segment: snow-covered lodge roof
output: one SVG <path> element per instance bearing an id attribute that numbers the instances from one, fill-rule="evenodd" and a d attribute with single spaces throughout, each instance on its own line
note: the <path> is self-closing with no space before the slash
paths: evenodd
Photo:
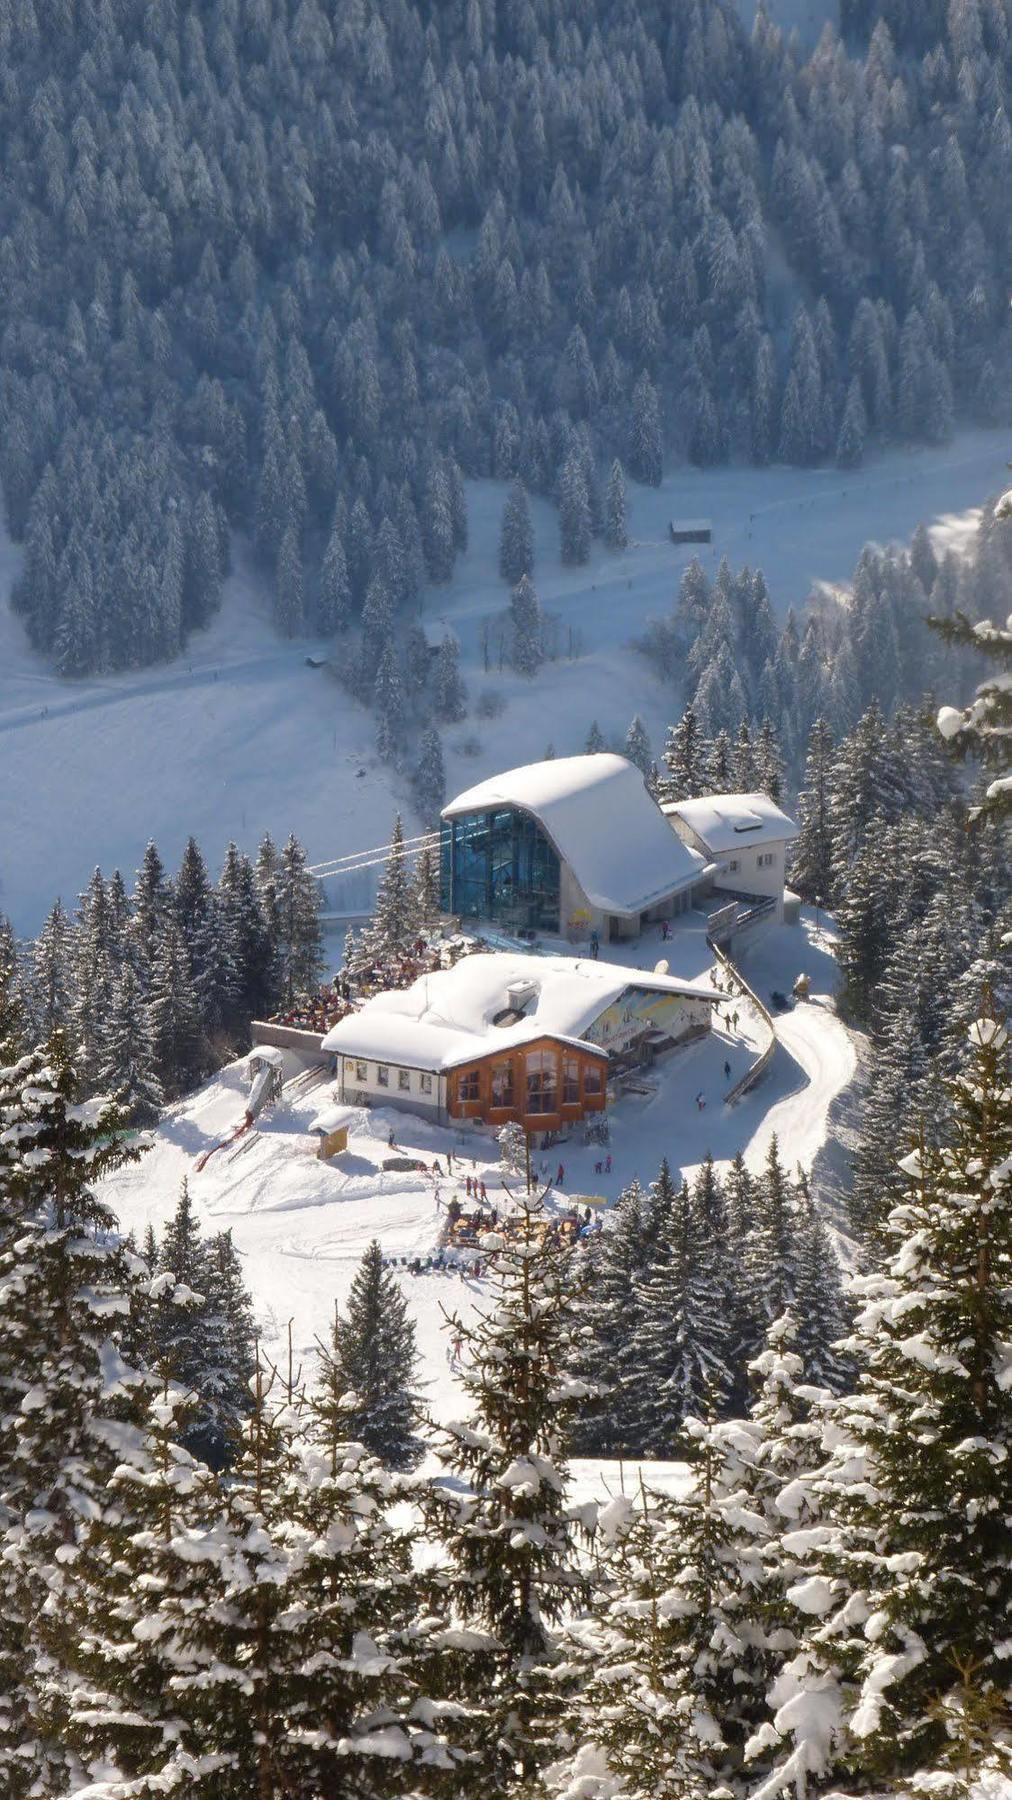
<path id="1" fill-rule="evenodd" d="M 646 787 L 641 773 L 630 761 L 608 752 L 533 763 L 496 775 L 461 794 L 443 809 L 443 819 L 512 805 L 534 816 L 571 870 L 590 903 L 603 912 L 621 916 L 635 915 L 694 884 L 704 869 L 704 860 L 674 834 Z"/>
<path id="2" fill-rule="evenodd" d="M 712 1003 L 720 997 L 707 985 L 696 986 L 661 973 L 648 973 L 589 959 L 490 952 L 463 957 L 453 968 L 424 975 L 406 989 L 381 993 L 330 1029 L 322 1041 L 324 1051 L 438 1072 L 548 1036 L 603 1056 L 600 1047 L 583 1041 L 583 1032 L 629 988 L 683 995 Z"/>
<path id="3" fill-rule="evenodd" d="M 748 793 L 712 796 L 664 804 L 663 811 L 667 816 L 680 820 L 711 854 L 722 855 L 733 851 L 745 843 L 763 844 L 792 842 L 798 835 L 799 827 L 763 793 Z"/>

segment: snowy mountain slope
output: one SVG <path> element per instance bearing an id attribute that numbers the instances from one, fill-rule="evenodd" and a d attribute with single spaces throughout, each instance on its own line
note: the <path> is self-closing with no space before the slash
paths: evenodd
<path id="1" fill-rule="evenodd" d="M 198 1157 L 241 1120 L 247 1088 L 243 1064 L 236 1063 L 166 1115 L 144 1160 L 111 1176 L 105 1189 L 124 1226 L 142 1235 L 149 1221 L 160 1227 L 174 1208 L 185 1175 L 206 1231 L 231 1229 L 253 1292 L 268 1354 L 280 1354 L 290 1318 L 300 1356 L 310 1362 L 315 1338 L 327 1333 L 335 1302 L 344 1303 L 360 1255 L 375 1235 L 389 1258 L 428 1258 L 437 1247 L 440 1225 L 431 1175 L 383 1171 L 392 1126 L 400 1150 L 443 1165 L 448 1144 L 466 1159 L 458 1182 L 441 1179 L 441 1203 L 463 1188 L 472 1153 L 492 1204 L 503 1197 L 495 1144 L 487 1138 L 464 1139 L 406 1114 L 359 1112 L 346 1155 L 326 1165 L 315 1160 L 308 1125 L 331 1090 L 290 1084 L 281 1103 L 254 1135 L 216 1153 L 201 1174 L 194 1167 Z M 811 976 L 813 1000 L 779 1021 L 780 1052 L 757 1089 L 729 1109 L 721 1097 L 752 1062 L 768 1036 L 760 1020 L 742 1007 L 736 1031 L 725 1017 L 713 1033 L 657 1066 L 644 1093 L 624 1095 L 610 1111 L 612 1173 L 595 1172 L 604 1150 L 572 1139 L 544 1158 L 550 1176 L 561 1159 L 566 1172 L 557 1204 L 578 1193 L 614 1198 L 634 1175 L 649 1183 L 664 1156 L 689 1175 L 710 1151 L 722 1163 L 742 1149 L 751 1167 L 760 1167 L 775 1130 L 786 1166 L 811 1166 L 824 1140 L 830 1103 L 854 1076 L 855 1060 L 849 1035 L 828 1007 L 836 973 L 828 934 L 807 917 L 801 929 L 778 928 L 749 961 L 748 975 L 758 986 L 788 987 L 802 968 Z M 452 1414 L 460 1398 L 449 1365 L 444 1311 L 480 1304 L 484 1284 L 455 1272 L 400 1275 L 415 1319 L 429 1406 L 438 1417 Z M 678 974 L 699 973 L 699 935 L 690 930 L 662 948 Z M 623 960 L 649 967 L 661 952 L 659 936 L 630 947 Z"/>
<path id="2" fill-rule="evenodd" d="M 35 931 L 56 894 L 71 902 L 96 864 L 133 871 L 150 836 L 173 862 L 191 831 L 214 863 L 230 837 L 252 849 L 266 828 L 279 837 L 295 829 L 316 861 L 385 841 L 395 806 L 409 807 L 406 782 L 374 757 L 374 721 L 324 672 L 305 666 L 321 645 L 276 637 L 262 583 L 240 548 L 221 612 L 174 665 L 103 679 L 60 682 L 27 647 L 20 622 L 5 603 L 20 555 L 5 537 L 0 543 L 0 903 L 21 933 Z M 634 713 L 640 712 L 657 746 L 677 700 L 630 646 L 648 618 L 667 610 L 688 554 L 669 543 L 671 516 L 709 516 L 715 524 L 711 566 L 722 556 L 764 567 L 777 609 L 802 604 L 816 582 L 845 583 L 866 540 L 907 539 L 922 517 L 934 521 L 939 542 L 958 544 L 972 523 L 974 506 L 1000 482 L 1004 449 L 997 433 L 966 431 L 940 451 L 894 452 L 847 476 L 833 470 L 675 469 L 658 490 L 630 487 L 630 527 L 635 542 L 619 557 L 596 546 L 588 566 L 562 569 L 554 509 L 533 503 L 537 548 L 535 582 L 544 605 L 559 616 L 563 650 L 571 627 L 583 643 L 580 659 L 548 664 L 534 682 L 481 666 L 481 622 L 503 608 L 509 596 L 496 568 L 504 487 L 491 482 L 469 484 L 470 545 L 449 585 L 428 592 L 422 619 L 432 641 L 448 627 L 459 634 L 472 705 L 485 687 L 501 693 L 507 709 L 493 721 L 470 719 L 445 733 L 448 784 L 455 792 L 494 770 L 539 757 L 550 740 L 558 752 L 581 750 L 592 717 L 619 743 Z"/>

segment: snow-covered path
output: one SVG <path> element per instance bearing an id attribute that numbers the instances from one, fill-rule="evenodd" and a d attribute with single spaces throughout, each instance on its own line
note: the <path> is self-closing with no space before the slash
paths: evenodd
<path id="1" fill-rule="evenodd" d="M 770 1075 L 774 1081 L 792 1083 L 783 1098 L 770 1105 L 746 1152 L 748 1162 L 755 1167 L 765 1156 L 774 1134 L 791 1167 L 810 1169 L 825 1142 L 829 1112 L 833 1102 L 854 1078 L 858 1062 L 853 1038 L 831 1007 L 836 965 L 832 962 L 832 933 L 818 928 L 807 913 L 802 923 L 804 954 L 798 958 L 796 973 L 804 969 L 813 981 L 810 1001 L 796 1004 L 790 1012 L 773 1015 L 779 1050 Z M 776 978 L 779 956 L 773 939 L 744 959 L 743 972 L 765 1000 L 771 987 L 784 987 Z"/>

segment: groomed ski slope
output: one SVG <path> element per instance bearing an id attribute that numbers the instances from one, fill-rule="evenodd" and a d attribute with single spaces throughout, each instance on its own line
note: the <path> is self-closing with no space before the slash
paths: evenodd
<path id="1" fill-rule="evenodd" d="M 430 1175 L 384 1172 L 389 1130 L 395 1128 L 398 1150 L 444 1164 L 448 1144 L 466 1158 L 458 1182 L 441 1179 L 442 1203 L 457 1190 L 465 1206 L 464 1175 L 473 1172 L 486 1181 L 490 1205 L 503 1198 L 495 1144 L 487 1137 L 464 1139 L 404 1113 L 360 1111 L 345 1155 L 325 1164 L 316 1161 L 307 1126 L 331 1094 L 329 1077 L 307 1088 L 311 1075 L 288 1085 L 282 1104 L 262 1121 L 262 1130 L 213 1156 L 202 1174 L 193 1173 L 196 1157 L 241 1120 L 248 1084 L 244 1063 L 236 1063 L 166 1115 L 143 1162 L 116 1173 L 104 1187 L 124 1226 L 141 1236 L 150 1221 L 159 1229 L 175 1207 L 181 1180 L 187 1176 L 204 1230 L 231 1229 L 253 1293 L 267 1353 L 280 1356 L 291 1319 L 297 1352 L 310 1370 L 315 1339 L 327 1335 L 335 1304 L 343 1305 L 363 1249 L 376 1236 L 388 1258 L 430 1257 L 441 1225 Z M 760 1168 L 775 1131 L 785 1165 L 810 1168 L 826 1137 L 829 1107 L 856 1073 L 855 1044 L 829 1006 L 836 973 L 829 934 L 806 915 L 800 928 L 776 927 L 742 965 L 757 992 L 789 988 L 802 968 L 810 975 L 812 999 L 777 1020 L 778 1051 L 765 1078 L 731 1108 L 721 1098 L 769 1040 L 759 1016 L 740 1006 L 736 1032 L 725 1015 L 710 1037 L 674 1054 L 651 1072 L 656 1091 L 622 1097 L 610 1112 L 612 1173 L 598 1175 L 594 1166 L 606 1151 L 574 1139 L 542 1157 L 554 1177 L 559 1159 L 565 1166 L 564 1188 L 552 1198 L 561 1207 L 575 1193 L 615 1198 L 635 1173 L 646 1184 L 664 1156 L 689 1177 L 708 1152 L 724 1164 L 742 1149 L 751 1168 Z M 444 1312 L 469 1312 L 489 1292 L 485 1283 L 454 1273 L 398 1273 L 416 1325 L 427 1404 L 436 1417 L 454 1416 L 461 1398 L 449 1364 Z M 628 948 L 623 961 L 650 968 L 663 953 L 676 974 L 698 976 L 708 959 L 702 934 L 690 928 L 662 947 L 657 933 Z"/>
<path id="2" fill-rule="evenodd" d="M 270 625 L 270 593 L 239 542 L 219 614 L 173 664 L 105 678 L 63 682 L 31 650 L 7 601 L 21 553 L 0 535 L 0 904 L 20 934 L 36 931 L 57 894 L 72 905 L 96 864 L 133 873 L 151 836 L 172 865 L 192 832 L 215 864 L 230 838 L 253 850 L 266 829 L 282 839 L 294 829 L 316 862 L 388 841 L 395 807 L 411 818 L 408 776 L 377 761 L 374 722 L 326 671 L 306 666 L 327 648 L 314 640 L 282 641 Z M 846 476 L 833 469 L 673 469 L 657 491 L 629 484 L 631 546 L 620 555 L 597 546 L 585 568 L 562 569 L 555 509 L 535 501 L 536 585 L 545 608 L 558 616 L 564 657 L 530 682 L 481 663 L 482 624 L 504 608 L 509 594 L 496 569 L 504 485 L 492 482 L 468 483 L 470 542 L 450 584 L 427 592 L 422 618 L 433 643 L 449 628 L 460 637 L 472 708 L 469 719 L 444 733 L 448 788 L 454 794 L 497 770 L 540 758 L 550 740 L 559 754 L 582 750 L 592 718 L 618 746 L 637 711 L 658 750 L 680 699 L 633 647 L 647 620 L 668 610 L 690 551 L 673 547 L 667 534 L 670 517 L 712 518 L 711 572 L 721 557 L 764 568 L 778 613 L 803 605 L 813 586 L 848 582 L 864 542 L 906 541 L 922 518 L 932 523 L 938 548 L 964 544 L 983 498 L 1003 485 L 1006 446 L 998 433 L 968 429 L 941 450 L 889 452 Z M 476 719 L 472 707 L 485 688 L 499 694 L 504 709 L 493 719 Z M 331 905 L 359 906 L 369 894 L 331 895 Z M 566 659 L 571 629 L 581 654 Z"/>

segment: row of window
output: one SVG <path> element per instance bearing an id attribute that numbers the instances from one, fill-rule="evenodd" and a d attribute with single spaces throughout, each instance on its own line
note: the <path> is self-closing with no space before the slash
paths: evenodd
<path id="1" fill-rule="evenodd" d="M 526 1114 L 551 1114 L 559 1110 L 560 1098 L 562 1107 L 581 1104 L 581 1067 L 579 1059 L 542 1050 L 527 1053 L 523 1070 L 525 1109 Z M 493 1109 L 513 1108 L 517 1102 L 515 1067 L 513 1060 L 492 1062 L 490 1073 L 490 1104 Z M 459 1102 L 475 1102 L 481 1100 L 481 1070 L 477 1068 L 459 1073 L 456 1078 L 456 1097 Z M 414 1073 L 420 1094 L 432 1095 L 434 1078 L 432 1074 L 400 1068 L 395 1070 L 397 1092 L 412 1093 Z M 604 1083 L 603 1068 L 589 1062 L 583 1069 L 582 1098 L 601 1097 Z M 381 1088 L 391 1088 L 391 1066 L 379 1063 L 374 1066 L 374 1084 Z M 369 1063 L 359 1060 L 353 1064 L 355 1081 L 364 1086 L 369 1085 Z"/>
<path id="2" fill-rule="evenodd" d="M 389 1065 L 377 1064 L 375 1068 L 375 1082 L 377 1086 L 389 1088 L 391 1070 Z M 397 1090 L 403 1092 L 410 1092 L 412 1087 L 411 1071 L 400 1068 L 397 1072 Z M 424 1094 L 431 1094 L 433 1090 L 433 1075 L 421 1071 L 418 1075 L 419 1091 Z M 355 1081 L 365 1084 L 369 1079 L 368 1064 L 364 1061 L 356 1061 L 354 1065 Z"/>
<path id="3" fill-rule="evenodd" d="M 773 867 L 777 858 L 774 852 L 766 853 L 758 853 L 756 857 L 756 864 L 757 868 Z M 741 866 L 741 859 L 731 859 L 727 865 L 729 873 L 739 873 Z"/>
<path id="4" fill-rule="evenodd" d="M 562 1056 L 561 1061 L 554 1052 L 541 1050 L 528 1053 L 524 1062 L 525 1114 L 550 1114 L 558 1111 L 560 1090 L 562 1106 L 578 1106 L 581 1101 L 580 1061 L 575 1057 Z M 490 1104 L 493 1109 L 511 1108 L 517 1104 L 515 1065 L 512 1059 L 492 1063 L 490 1074 Z M 456 1094 L 458 1102 L 473 1102 L 481 1099 L 480 1069 L 473 1069 L 457 1076 Z M 583 1069 L 583 1097 L 599 1097 L 603 1091 L 603 1072 L 600 1066 L 588 1064 Z"/>

